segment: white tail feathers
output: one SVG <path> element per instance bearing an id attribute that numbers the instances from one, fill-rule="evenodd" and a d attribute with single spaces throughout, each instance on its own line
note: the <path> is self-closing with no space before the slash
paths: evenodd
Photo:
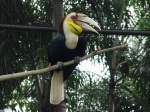
<path id="1" fill-rule="evenodd" d="M 54 71 L 53 74 L 51 81 L 51 85 L 50 96 L 50 103 L 53 104 L 57 104 L 61 103 L 64 99 L 64 84 L 63 75 L 63 71 L 59 70 L 61 71 Z"/>

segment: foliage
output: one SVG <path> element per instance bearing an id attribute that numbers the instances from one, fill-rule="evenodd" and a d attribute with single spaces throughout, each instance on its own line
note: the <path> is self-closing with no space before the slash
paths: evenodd
<path id="1" fill-rule="evenodd" d="M 111 47 L 118 44 L 125 42 L 129 44 L 129 50 L 120 52 L 117 55 L 117 65 L 125 61 L 127 62 L 118 67 L 115 76 L 116 88 L 114 93 L 115 97 L 115 106 L 116 112 L 130 112 L 134 111 L 139 112 L 149 112 L 150 108 L 150 85 L 149 81 L 150 67 L 150 39 L 145 37 L 122 37 L 102 35 L 96 37 L 92 35 L 85 35 L 91 37 L 88 44 L 87 52 L 90 52 L 95 49 L 100 47 L 103 48 Z M 73 11 L 82 12 L 96 19 L 99 23 L 102 29 L 131 29 L 133 26 L 137 29 L 150 29 L 150 25 L 149 0 L 128 0 L 130 1 L 122 0 L 119 1 L 115 0 L 95 0 L 94 2 L 91 0 L 66 0 L 64 3 L 65 12 L 68 13 Z M 23 32 L 15 31 L 15 32 L 4 30 L 0 30 L 0 74 L 5 74 L 22 71 L 41 68 L 48 66 L 46 52 L 46 47 L 50 41 L 51 33 L 39 32 L 29 32 L 25 31 Z M 100 78 L 93 80 L 93 77 L 97 74 L 86 72 L 82 72 L 78 69 L 74 71 L 73 75 L 67 83 L 67 103 L 69 112 L 82 111 L 80 112 L 91 111 L 97 111 L 106 112 L 108 109 L 108 94 L 109 78 Z M 14 110 L 16 105 L 20 107 L 20 111 L 24 112 L 25 111 L 41 111 L 42 106 L 48 102 L 49 96 L 50 76 L 46 75 L 44 76 L 32 77 L 24 79 L 20 79 L 0 82 L 0 90 L 1 88 L 0 97 L 0 109 L 10 107 Z M 17 0 L 0 0 L 0 23 L 13 24 L 19 24 L 45 26 L 52 26 L 52 1 L 48 0 L 23 0 L 25 1 Z M 103 62 L 109 71 L 105 74 L 109 76 L 111 73 L 112 52 L 100 55 L 98 58 L 94 58 L 96 62 Z M 137 20 L 133 20 L 131 8 L 132 6 Z M 45 93 L 40 94 L 40 86 Z"/>
<path id="2" fill-rule="evenodd" d="M 1 30 L 0 33 L 0 64 L 0 74 L 5 74 L 24 71 L 27 70 L 36 69 L 38 63 L 37 55 L 38 51 L 37 53 L 38 48 L 45 48 L 48 43 L 49 38 L 47 38 L 51 35 L 47 33 L 35 32 L 25 32 L 27 31 L 22 32 L 16 31 L 14 32 L 5 30 Z M 32 99 L 36 98 L 35 94 L 32 93 L 34 93 L 36 89 L 35 78 L 32 78 L 26 81 L 30 83 L 30 84 L 27 83 L 23 81 L 24 79 L 13 80 L 9 81 L 4 81 L 0 83 L 0 87 L 1 91 L 0 94 L 0 109 L 3 109 L 8 107 L 15 108 L 16 105 L 19 105 L 21 110 L 25 105 L 27 110 L 28 109 L 32 110 L 33 106 L 35 102 L 28 101 L 27 99 L 34 98 Z M 35 11 L 36 11 L 44 17 L 48 18 L 49 17 L 44 15 L 48 14 L 44 12 L 35 8 L 34 5 L 33 1 L 27 0 L 24 2 L 17 0 L 12 1 L 6 0 L 1 0 L 0 6 L 1 16 L 2 19 L 0 21 L 1 24 L 18 24 L 41 25 L 39 24 L 45 25 L 48 23 L 47 20 L 43 21 L 40 20 L 39 16 L 36 15 Z M 33 94 L 27 95 L 29 91 L 27 91 L 22 88 L 29 88 L 30 86 L 30 92 Z M 22 80 L 26 85 L 22 86 Z M 46 61 L 46 54 L 43 59 Z"/>
<path id="3" fill-rule="evenodd" d="M 92 77 L 97 74 L 91 73 L 90 73 L 83 71 L 76 70 L 73 74 L 74 74 L 70 79 L 67 84 L 70 86 L 67 86 L 68 103 L 69 107 L 69 112 L 80 111 L 78 112 L 91 111 L 106 111 L 108 107 L 107 107 L 108 105 L 106 104 L 107 100 L 107 95 L 108 81 L 107 79 L 103 79 L 103 81 L 97 80 L 93 80 Z"/>

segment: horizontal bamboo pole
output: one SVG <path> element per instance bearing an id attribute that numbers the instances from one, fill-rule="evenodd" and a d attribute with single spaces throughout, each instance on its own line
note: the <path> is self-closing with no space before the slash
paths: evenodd
<path id="1" fill-rule="evenodd" d="M 0 24 L 0 29 L 3 30 L 5 29 L 6 30 L 22 31 L 38 31 L 45 32 L 43 31 L 48 32 L 55 32 L 58 31 L 54 28 L 48 27 L 47 26 L 45 27 L 41 26 L 43 27 L 39 26 L 32 26 L 18 25 L 2 24 Z M 100 30 L 99 32 L 100 34 L 109 35 L 134 35 L 139 36 L 137 35 L 146 36 L 150 36 L 150 30 L 121 30 L 117 29 L 113 30 L 115 29 L 111 30 L 112 29 L 108 30 L 107 29 L 103 30 Z M 87 31 L 85 32 L 90 33 L 91 33 L 93 32 Z"/>
<path id="2" fill-rule="evenodd" d="M 8 80 L 13 79 L 24 77 L 36 75 L 45 73 L 59 68 L 59 65 L 58 64 L 45 68 L 37 70 L 26 71 L 24 72 L 14 73 L 2 75 L 0 75 L 0 81 Z M 114 47 L 101 50 L 97 50 L 92 52 L 91 53 L 80 58 L 80 61 L 82 61 L 96 55 L 98 55 L 105 52 L 108 52 L 121 49 L 129 47 L 125 44 L 122 45 Z M 72 61 L 63 62 L 63 67 L 68 66 L 75 63 L 75 60 L 70 60 Z"/>

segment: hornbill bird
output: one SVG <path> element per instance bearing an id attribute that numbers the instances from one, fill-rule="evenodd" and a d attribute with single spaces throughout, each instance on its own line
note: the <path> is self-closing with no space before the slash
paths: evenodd
<path id="1" fill-rule="evenodd" d="M 60 28 L 57 37 L 53 39 L 49 46 L 48 47 L 48 60 L 50 65 L 53 65 L 58 63 L 59 62 L 63 62 L 75 59 L 75 57 L 80 57 L 84 55 L 85 54 L 87 39 L 86 37 L 81 37 L 80 35 L 84 30 L 91 31 L 97 33 L 99 33 L 96 31 L 101 29 L 100 28 L 97 22 L 96 22 L 85 14 L 72 12 L 73 13 L 68 14 L 63 20 L 60 26 Z M 51 85 L 50 96 L 50 103 L 53 104 L 57 104 L 61 103 L 64 99 L 64 84 L 66 80 L 71 74 L 74 69 L 77 65 L 77 63 L 74 64 L 69 66 L 63 67 L 60 69 L 54 70 L 52 73 Z"/>

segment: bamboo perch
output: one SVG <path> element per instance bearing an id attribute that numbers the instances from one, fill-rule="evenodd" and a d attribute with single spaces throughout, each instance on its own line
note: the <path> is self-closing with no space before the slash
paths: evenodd
<path id="1" fill-rule="evenodd" d="M 54 70 L 59 68 L 59 65 L 58 64 L 45 68 L 37 70 L 26 71 L 24 72 L 14 73 L 2 75 L 0 75 L 0 81 L 2 81 L 12 79 L 18 78 L 25 77 L 33 75 L 41 74 Z M 80 58 L 80 61 L 82 61 L 96 55 L 106 52 L 117 50 L 129 47 L 126 45 L 128 44 L 124 44 L 119 46 L 114 47 L 101 50 L 98 50 L 94 51 L 87 55 Z M 63 63 L 63 67 L 66 66 L 68 66 L 75 63 L 75 60 L 70 60 L 72 61 L 68 61 Z"/>

